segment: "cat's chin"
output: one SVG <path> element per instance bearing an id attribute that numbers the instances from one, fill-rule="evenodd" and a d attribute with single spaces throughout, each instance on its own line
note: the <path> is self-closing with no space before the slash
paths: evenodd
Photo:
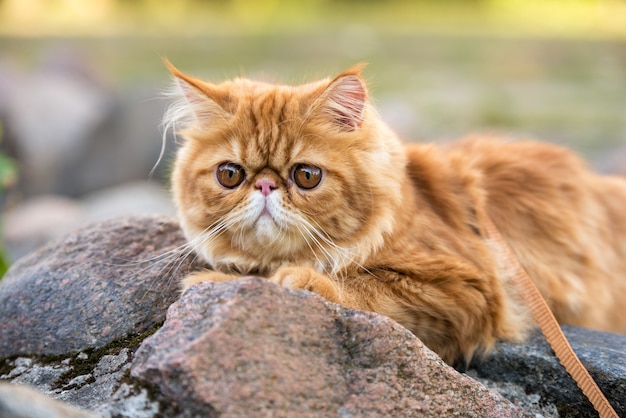
<path id="1" fill-rule="evenodd" d="M 278 226 L 271 216 L 267 215 L 261 215 L 254 225 L 254 231 L 253 233 L 255 241 L 260 245 L 265 247 L 270 246 L 277 243 L 281 238 L 282 233 Z"/>

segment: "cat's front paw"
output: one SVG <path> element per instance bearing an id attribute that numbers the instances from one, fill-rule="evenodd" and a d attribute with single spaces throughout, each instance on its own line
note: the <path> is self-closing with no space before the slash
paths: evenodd
<path id="1" fill-rule="evenodd" d="M 293 289 L 305 289 L 316 293 L 332 302 L 341 303 L 340 298 L 339 290 L 336 284 L 328 277 L 318 273 L 312 269 L 301 267 L 281 267 L 270 279 L 271 281 L 285 287 Z"/>
<path id="2" fill-rule="evenodd" d="M 231 275 L 211 270 L 202 270 L 190 274 L 183 278 L 180 283 L 181 293 L 183 293 L 189 288 L 194 285 L 198 283 L 205 282 L 223 282 L 233 280 L 238 278 L 238 276 Z"/>

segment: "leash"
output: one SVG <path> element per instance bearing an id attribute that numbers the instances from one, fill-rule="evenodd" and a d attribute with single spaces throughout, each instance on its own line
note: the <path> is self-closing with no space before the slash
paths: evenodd
<path id="1" fill-rule="evenodd" d="M 513 281 L 517 290 L 530 310 L 533 317 L 538 324 L 560 362 L 571 376 L 599 414 L 600 418 L 618 418 L 618 415 L 573 350 L 548 305 L 522 265 L 502 236 L 499 230 L 488 215 L 486 218 L 486 232 L 504 251 L 507 264 L 513 266 L 515 270 Z"/>

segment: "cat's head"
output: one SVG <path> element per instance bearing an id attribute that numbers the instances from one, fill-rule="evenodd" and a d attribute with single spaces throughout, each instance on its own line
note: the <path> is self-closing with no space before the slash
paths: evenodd
<path id="1" fill-rule="evenodd" d="M 276 85 L 242 79 L 213 84 L 186 75 L 167 63 L 178 84 L 179 99 L 166 114 L 165 124 L 174 127 L 183 141 L 176 158 L 172 181 L 174 196 L 183 230 L 197 252 L 216 269 L 245 273 L 267 274 L 279 266 L 290 263 L 312 266 L 320 271 L 334 272 L 351 263 L 363 263 L 368 256 L 382 245 L 385 238 L 395 227 L 394 213 L 402 200 L 401 185 L 405 175 L 406 158 L 401 144 L 380 119 L 369 103 L 366 85 L 360 74 L 360 65 L 349 69 L 334 78 L 297 86 Z"/>

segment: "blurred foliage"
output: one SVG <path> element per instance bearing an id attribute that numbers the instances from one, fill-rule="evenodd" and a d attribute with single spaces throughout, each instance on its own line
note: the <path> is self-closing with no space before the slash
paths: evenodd
<path id="1" fill-rule="evenodd" d="M 303 31 L 322 30 L 338 25 L 358 22 L 391 31 L 466 31 L 549 36 L 607 37 L 626 38 L 626 0 L 177 0 L 0 0 L 0 34 L 30 36 L 53 35 L 162 35 L 165 30 L 170 35 L 198 35 L 224 32 L 231 33 L 271 32 L 293 30 Z"/>
<path id="2" fill-rule="evenodd" d="M 9 266 L 9 262 L 4 250 L 2 246 L 0 244 L 0 281 L 4 275 L 8 270 Z"/>
<path id="3" fill-rule="evenodd" d="M 3 193 L 16 182 L 16 167 L 12 160 L 1 152 L 0 153 L 0 194 Z M 8 269 L 9 265 L 8 257 L 6 255 L 2 245 L 0 242 L 0 280 Z M 2 140 L 2 125 L 0 125 L 0 143 Z M 0 238 L 2 230 L 1 219 L 0 222 Z"/>
<path id="4" fill-rule="evenodd" d="M 15 183 L 16 179 L 16 168 L 14 162 L 8 157 L 4 154 L 0 152 L 0 191 L 4 191 L 10 187 Z M 1 133 L 2 135 L 1 124 L 0 126 L 0 142 L 1 140 Z"/>

